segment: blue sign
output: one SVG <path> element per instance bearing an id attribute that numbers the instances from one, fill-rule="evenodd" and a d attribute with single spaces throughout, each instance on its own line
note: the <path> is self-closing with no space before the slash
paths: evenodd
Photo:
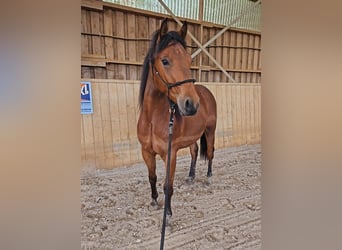
<path id="1" fill-rule="evenodd" d="M 93 113 L 92 96 L 91 87 L 91 83 L 89 82 L 81 82 L 81 114 L 91 114 Z"/>

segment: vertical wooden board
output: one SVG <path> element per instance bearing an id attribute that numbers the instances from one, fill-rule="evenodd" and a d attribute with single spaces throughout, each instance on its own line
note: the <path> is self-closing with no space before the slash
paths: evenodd
<path id="1" fill-rule="evenodd" d="M 119 64 L 115 64 L 114 67 L 114 79 L 122 80 L 126 79 L 126 66 L 124 65 Z"/>
<path id="2" fill-rule="evenodd" d="M 254 39 L 255 35 L 249 34 L 248 39 L 248 47 L 251 49 L 248 49 L 248 54 L 247 69 L 252 70 L 253 70 L 254 50 L 255 52 L 254 47 Z"/>
<path id="3" fill-rule="evenodd" d="M 257 127 L 259 136 L 259 140 L 260 142 L 262 137 L 261 132 L 261 125 L 262 127 L 261 120 L 261 104 L 262 106 L 261 101 L 261 87 L 260 84 L 257 88 L 257 108 L 258 112 L 257 121 L 258 126 Z"/>
<path id="4" fill-rule="evenodd" d="M 251 130 L 251 143 L 253 143 L 253 144 L 257 142 L 256 139 L 256 132 L 255 115 L 255 109 L 254 92 L 254 88 L 256 88 L 252 85 L 250 88 L 249 102 L 250 108 L 250 112 Z"/>
<path id="5" fill-rule="evenodd" d="M 236 132 L 237 136 L 236 139 L 237 145 L 241 145 L 243 144 L 242 133 L 242 116 L 241 99 L 241 87 L 242 86 L 238 85 L 236 87 L 236 109 L 237 115 L 236 113 L 237 134 Z"/>
<path id="6" fill-rule="evenodd" d="M 82 163 L 85 162 L 86 158 L 85 147 L 84 132 L 83 125 L 83 116 L 81 115 L 80 123 L 81 127 L 80 126 L 81 130 L 81 161 Z"/>
<path id="7" fill-rule="evenodd" d="M 247 81 L 247 73 L 246 72 L 242 72 L 241 75 L 240 83 L 241 82 L 242 83 L 246 83 Z"/>
<path id="8" fill-rule="evenodd" d="M 216 54 L 216 50 L 215 45 L 216 45 L 219 38 L 218 38 L 212 42 L 207 48 L 209 47 L 208 51 L 210 54 L 211 55 L 218 61 L 221 59 L 219 58 L 215 58 Z M 209 35 L 208 39 L 210 40 L 215 34 L 215 30 L 216 29 L 213 28 L 209 29 Z M 214 67 L 216 67 L 215 63 L 210 59 L 209 60 L 209 66 Z"/>
<path id="9" fill-rule="evenodd" d="M 86 66 L 81 66 L 81 78 L 93 78 L 95 77 L 92 77 L 91 72 L 91 68 Z"/>
<path id="10" fill-rule="evenodd" d="M 133 65 L 129 66 L 128 67 L 128 75 L 129 75 L 131 80 L 140 80 L 141 76 L 140 69 L 142 66 L 138 66 Z"/>
<path id="11" fill-rule="evenodd" d="M 235 75 L 234 80 L 239 83 L 241 83 L 241 72 L 235 72 L 234 75 Z"/>
<path id="12" fill-rule="evenodd" d="M 227 112 L 227 120 L 226 118 L 227 124 L 227 129 L 228 127 L 227 134 L 227 140 L 225 145 L 228 147 L 233 146 L 233 139 L 232 141 L 233 135 L 233 116 L 232 97 L 232 87 L 231 85 L 227 85 L 226 90 Z"/>
<path id="13" fill-rule="evenodd" d="M 124 29 L 125 25 L 124 20 L 124 13 L 116 10 L 115 13 L 115 30 L 116 34 L 113 34 L 120 37 L 124 37 L 125 35 Z M 116 44 L 117 58 L 114 58 L 121 61 L 123 61 L 125 60 L 125 44 L 124 40 L 120 39 L 116 39 Z"/>
<path id="14" fill-rule="evenodd" d="M 134 98 L 135 116 L 135 120 L 134 125 L 135 123 L 135 130 L 137 125 L 139 114 L 139 107 L 138 103 L 140 83 L 136 83 L 134 84 L 133 85 L 133 94 Z M 141 153 L 141 146 L 139 141 L 138 140 L 137 135 L 133 138 L 132 138 L 134 145 L 134 149 L 136 153 L 136 162 L 143 161 L 143 159 Z M 137 130 L 136 131 L 137 133 Z"/>
<path id="15" fill-rule="evenodd" d="M 100 97 L 101 112 L 102 120 L 102 125 L 103 137 L 105 161 L 105 168 L 112 168 L 113 166 L 113 154 L 114 156 L 113 149 L 112 130 L 112 126 L 110 118 L 110 111 L 109 92 L 108 83 L 104 82 L 106 83 L 99 83 Z"/>
<path id="16" fill-rule="evenodd" d="M 86 35 L 81 35 L 81 55 L 84 55 L 89 54 L 89 49 L 88 36 Z M 87 19 L 86 10 L 82 9 L 81 12 L 81 32 L 88 32 L 87 29 Z"/>
<path id="17" fill-rule="evenodd" d="M 111 82 L 110 84 L 109 82 L 109 95 L 110 99 L 109 99 L 110 118 L 112 130 L 113 153 L 113 166 L 121 166 L 122 164 L 121 149 L 120 132 L 120 128 L 119 107 L 119 96 L 123 93 L 119 93 L 117 89 L 117 85 L 115 82 Z"/>
<path id="18" fill-rule="evenodd" d="M 196 38 L 194 31 L 195 33 L 194 29 L 194 25 L 189 23 L 188 24 L 188 28 L 187 26 L 188 32 L 190 31 Z M 187 45 L 191 45 L 192 40 L 190 36 L 188 34 L 185 38 L 185 41 Z M 191 49 L 188 48 L 187 50 L 190 54 L 191 53 Z"/>
<path id="19" fill-rule="evenodd" d="M 91 11 L 87 10 L 86 13 L 86 32 L 91 33 L 92 33 L 91 22 Z M 88 47 L 88 53 L 86 54 L 92 54 L 93 52 L 93 45 L 92 36 L 88 35 L 87 34 L 88 43 L 87 41 Z"/>
<path id="20" fill-rule="evenodd" d="M 159 21 L 154 17 L 149 17 L 148 20 L 148 33 L 146 38 L 151 38 L 153 33 L 160 27 L 157 26 L 157 22 L 159 26 Z"/>
<path id="21" fill-rule="evenodd" d="M 99 32 L 100 34 L 104 34 L 104 13 L 103 11 L 99 13 Z M 100 55 L 105 55 L 105 38 L 102 36 L 100 36 L 100 46 L 101 50 Z"/>
<path id="22" fill-rule="evenodd" d="M 229 67 L 229 60 L 230 48 L 229 50 L 226 46 L 229 46 L 229 40 L 230 42 L 229 34 L 230 34 L 227 30 L 223 35 L 222 41 L 222 45 L 224 45 L 224 46 L 221 50 L 222 54 L 222 66 L 225 70 L 226 69 Z"/>
<path id="23" fill-rule="evenodd" d="M 255 122 L 256 139 L 257 140 L 259 140 L 259 133 L 260 135 L 259 126 L 259 115 L 260 117 L 259 109 L 258 96 L 259 92 L 258 90 L 258 86 L 254 86 L 253 96 L 254 104 L 255 119 L 254 124 Z"/>
<path id="24" fill-rule="evenodd" d="M 81 35 L 81 56 L 83 56 L 89 54 L 89 48 L 88 39 L 87 35 Z"/>
<path id="25" fill-rule="evenodd" d="M 224 126 L 224 121 L 225 117 L 224 110 L 224 101 L 226 97 L 224 95 L 224 86 L 220 85 L 218 85 L 217 84 L 215 92 L 216 90 L 217 112 L 217 125 L 216 129 L 217 129 L 216 133 L 218 136 L 216 141 L 219 148 L 223 148 L 224 146 L 224 133 L 225 135 Z"/>
<path id="26" fill-rule="evenodd" d="M 242 49 L 240 48 L 242 45 L 242 34 L 239 32 L 238 31 L 236 38 L 236 44 L 239 48 L 236 50 L 236 54 L 235 69 L 241 69 L 242 67 Z"/>
<path id="27" fill-rule="evenodd" d="M 208 82 L 208 72 L 206 71 L 202 71 L 201 74 L 201 82 Z"/>
<path id="28" fill-rule="evenodd" d="M 260 50 L 256 50 L 256 54 L 254 56 L 254 60 L 253 64 L 256 70 L 260 70 L 261 69 L 260 60 Z M 261 48 L 260 40 L 260 36 L 256 36 L 258 37 L 255 37 L 255 47 L 259 49 Z"/>
<path id="29" fill-rule="evenodd" d="M 81 32 L 88 32 L 87 27 L 87 11 L 85 9 L 81 9 Z"/>
<path id="30" fill-rule="evenodd" d="M 114 68 L 114 64 L 108 64 L 106 65 L 107 79 L 114 79 L 115 70 Z"/>
<path id="31" fill-rule="evenodd" d="M 255 70 L 259 70 L 258 67 L 258 52 L 259 54 L 258 46 L 259 48 L 258 41 L 258 37 L 256 36 L 255 35 L 253 43 L 253 47 L 256 49 L 253 50 L 253 54 L 252 69 Z M 253 82 L 257 82 L 257 74 L 255 73 L 252 78 L 253 80 Z"/>
<path id="32" fill-rule="evenodd" d="M 195 27 L 194 25 L 195 29 L 194 34 L 196 34 L 195 36 L 198 41 L 200 41 L 201 40 L 200 35 L 201 26 L 200 25 L 196 25 Z M 200 60 L 201 54 L 204 52 L 202 52 L 194 58 L 194 60 L 193 65 L 200 66 Z M 198 46 L 191 38 L 191 43 L 190 43 L 193 47 L 192 52 L 191 54 L 195 52 L 198 48 Z"/>
<path id="33" fill-rule="evenodd" d="M 112 9 L 109 9 L 105 8 L 104 11 L 104 34 L 110 36 L 114 35 L 113 34 L 113 14 Z M 112 60 L 114 59 L 114 51 L 113 46 L 114 46 L 112 37 L 105 37 L 105 55 L 107 59 Z"/>
<path id="34" fill-rule="evenodd" d="M 104 160 L 105 158 L 104 150 L 103 135 L 103 130 L 101 111 L 100 96 L 100 92 L 99 83 L 94 83 L 92 84 L 93 106 L 94 111 L 93 116 L 94 138 L 95 147 L 96 163 L 96 167 L 99 168 L 103 168 L 105 164 Z"/>
<path id="35" fill-rule="evenodd" d="M 257 75 L 256 73 L 251 73 L 251 79 L 250 77 L 251 81 L 249 82 L 253 83 L 256 83 Z"/>
<path id="36" fill-rule="evenodd" d="M 123 162 L 123 164 L 129 164 L 130 160 L 129 145 L 129 134 L 128 119 L 127 112 L 128 114 L 127 105 L 126 91 L 125 84 L 121 83 L 117 85 L 118 95 L 119 118 L 120 124 L 120 139 L 121 147 L 120 149 L 122 153 L 121 155 Z"/>
<path id="37" fill-rule="evenodd" d="M 248 85 L 244 85 L 244 89 L 245 89 L 244 93 L 245 113 L 245 129 L 246 137 L 245 135 L 246 140 L 246 144 L 249 144 L 250 142 L 251 134 L 251 130 L 250 113 L 249 98 L 249 94 L 250 86 Z"/>
<path id="38" fill-rule="evenodd" d="M 126 97 L 127 117 L 128 123 L 128 127 L 129 147 L 130 157 L 129 157 L 131 162 L 136 162 L 137 160 L 137 148 L 138 150 L 136 143 L 137 134 L 136 119 L 136 109 L 134 97 L 134 87 L 132 83 L 127 83 L 126 85 L 125 83 Z"/>
<path id="39" fill-rule="evenodd" d="M 228 91 L 226 91 L 228 86 L 226 85 L 220 85 L 220 89 L 222 97 L 222 108 L 221 106 L 223 117 L 222 125 L 223 129 L 223 147 L 227 147 L 228 137 L 229 133 L 228 124 L 229 115 L 228 114 L 228 101 L 227 99 L 228 97 L 226 93 Z"/>
<path id="40" fill-rule="evenodd" d="M 140 87 L 140 83 L 134 83 L 133 86 L 134 105 L 135 109 L 135 124 L 137 124 L 139 115 L 139 95 Z"/>
<path id="41" fill-rule="evenodd" d="M 210 82 L 214 82 L 213 71 L 209 71 L 207 72 L 208 76 L 207 81 Z"/>
<path id="42" fill-rule="evenodd" d="M 248 48 L 247 50 L 248 44 L 248 34 L 244 33 L 242 35 L 242 47 L 243 47 L 242 51 L 242 55 L 241 60 L 242 60 L 241 65 L 241 69 L 245 70 L 248 69 Z"/>
<path id="43" fill-rule="evenodd" d="M 240 91 L 241 89 L 241 116 L 242 132 L 242 136 L 243 144 L 247 144 L 247 125 L 246 108 L 246 86 L 241 84 Z"/>
<path id="44" fill-rule="evenodd" d="M 237 144 L 237 115 L 236 94 L 236 85 L 231 85 L 231 100 L 232 118 L 232 146 L 236 146 Z"/>
<path id="45" fill-rule="evenodd" d="M 230 48 L 229 51 L 229 63 L 228 67 L 231 69 L 236 69 L 236 62 L 235 64 L 236 58 L 236 49 L 234 48 Z M 236 32 L 230 31 L 229 42 L 230 46 L 235 47 L 236 45 Z"/>
<path id="46" fill-rule="evenodd" d="M 85 159 L 86 161 L 91 163 L 95 163 L 96 154 L 95 153 L 94 133 L 93 122 L 93 115 L 88 114 L 86 115 L 82 115 L 83 128 L 84 134 L 84 141 L 85 155 Z"/>
<path id="47" fill-rule="evenodd" d="M 223 51 L 222 45 L 223 39 L 223 35 L 225 34 L 223 34 L 217 38 L 216 41 L 216 45 L 219 46 L 215 48 L 215 54 L 213 54 L 214 58 L 219 62 L 222 67 L 223 65 L 223 59 L 222 61 Z M 215 33 L 218 32 L 215 28 Z M 217 67 L 215 66 L 217 65 L 213 64 L 214 67 Z M 216 34 L 212 34 L 213 37 Z"/>
<path id="48" fill-rule="evenodd" d="M 206 43 L 209 39 L 209 32 L 207 28 L 203 28 L 203 43 Z M 203 53 L 205 52 L 201 52 L 202 54 L 202 65 L 207 66 L 209 65 L 209 57 L 205 54 Z"/>
<path id="49" fill-rule="evenodd" d="M 253 73 L 249 72 L 248 74 L 247 72 L 247 81 L 245 82 L 249 83 L 252 83 L 252 77 Z"/>
<path id="50" fill-rule="evenodd" d="M 90 15 L 91 19 L 91 30 L 92 34 L 99 34 L 100 32 L 100 27 L 99 12 L 95 11 L 91 11 Z M 98 36 L 93 36 L 92 39 L 92 54 L 97 55 L 101 55 L 101 44 L 100 37 Z"/>
<path id="51" fill-rule="evenodd" d="M 213 79 L 213 81 L 216 82 L 222 82 L 221 77 L 223 75 L 221 71 L 213 71 L 213 76 L 214 74 Z"/>
<path id="52" fill-rule="evenodd" d="M 136 36 L 140 38 L 147 38 L 151 39 L 150 34 L 148 34 L 148 29 L 145 27 L 148 27 L 148 18 L 145 16 L 139 15 L 141 16 L 137 16 L 137 25 Z M 148 50 L 149 43 L 147 41 L 143 41 L 145 42 L 139 43 L 139 46 L 137 50 L 137 60 L 139 61 L 143 61 Z"/>
<path id="53" fill-rule="evenodd" d="M 94 68 L 95 78 L 98 79 L 105 79 L 106 77 L 106 73 L 107 73 L 105 69 L 105 68 L 100 67 L 96 67 Z"/>
<path id="54" fill-rule="evenodd" d="M 128 38 L 135 38 L 136 27 L 136 23 L 135 16 L 134 14 L 127 13 L 127 34 Z M 133 62 L 137 61 L 136 50 L 136 42 L 133 40 L 129 40 L 128 42 L 127 51 L 128 57 L 128 61 L 133 61 Z"/>

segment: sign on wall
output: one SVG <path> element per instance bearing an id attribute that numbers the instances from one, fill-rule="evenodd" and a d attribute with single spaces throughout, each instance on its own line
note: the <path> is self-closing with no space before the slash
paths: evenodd
<path id="1" fill-rule="evenodd" d="M 92 96 L 91 87 L 91 83 L 89 82 L 81 82 L 81 104 L 81 114 L 91 114 L 93 113 Z"/>

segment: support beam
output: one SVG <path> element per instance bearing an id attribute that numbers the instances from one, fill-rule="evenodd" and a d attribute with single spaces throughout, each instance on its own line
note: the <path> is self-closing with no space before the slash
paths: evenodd
<path id="1" fill-rule="evenodd" d="M 228 25 L 223 29 L 219 32 L 207 42 L 203 45 L 203 48 L 205 48 L 220 36 L 229 29 L 238 21 L 245 15 L 253 9 L 259 4 L 260 4 L 261 0 L 256 1 L 251 7 L 246 9 L 237 17 Z M 194 52 L 191 56 L 192 56 L 193 59 L 195 57 L 201 52 L 202 48 L 201 46 L 199 49 Z"/>
<path id="2" fill-rule="evenodd" d="M 227 73 L 224 69 L 216 60 L 201 44 L 192 34 L 189 30 L 187 33 L 191 38 L 201 49 L 214 63 L 232 82 L 236 82 L 235 81 L 230 74 Z M 157 0 L 173 18 L 180 26 L 182 26 L 182 22 L 178 19 L 168 7 L 162 0 Z"/>

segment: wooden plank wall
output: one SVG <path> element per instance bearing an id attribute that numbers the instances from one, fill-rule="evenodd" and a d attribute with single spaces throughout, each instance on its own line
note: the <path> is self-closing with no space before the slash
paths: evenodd
<path id="1" fill-rule="evenodd" d="M 94 113 L 90 115 L 82 115 L 81 124 L 81 143 L 82 161 L 84 165 L 94 165 L 98 168 L 111 168 L 119 166 L 128 165 L 142 161 L 140 145 L 137 139 L 136 131 L 136 127 L 138 116 L 138 105 L 139 81 L 125 80 L 93 79 L 81 79 L 92 83 L 93 103 Z M 260 105 L 261 87 L 259 83 L 230 83 L 206 82 L 202 84 L 209 88 L 216 98 L 218 110 L 218 119 L 217 123 L 215 147 L 216 149 L 247 144 L 251 144 L 260 143 L 261 138 L 260 117 L 261 103 Z M 187 149 L 180 151 L 180 154 L 186 154 L 190 151 Z"/>
<path id="2" fill-rule="evenodd" d="M 166 15 L 131 8 L 99 1 L 82 0 L 81 19 L 81 46 L 82 64 L 81 73 L 82 78 L 136 80 L 140 78 L 142 62 L 147 52 L 152 34 L 159 26 L 162 20 Z M 261 47 L 260 33 L 230 29 L 208 46 L 208 50 L 223 67 L 237 82 L 260 83 L 261 71 L 260 59 Z M 229 80 L 203 52 L 194 59 L 192 69 L 193 75 L 199 82 L 229 82 Z M 224 26 L 193 20 L 188 20 L 188 30 L 203 44 L 221 30 Z M 189 54 L 195 52 L 198 48 L 188 35 L 187 40 Z M 179 28 L 174 21 L 170 21 L 169 28 L 174 30 Z"/>

